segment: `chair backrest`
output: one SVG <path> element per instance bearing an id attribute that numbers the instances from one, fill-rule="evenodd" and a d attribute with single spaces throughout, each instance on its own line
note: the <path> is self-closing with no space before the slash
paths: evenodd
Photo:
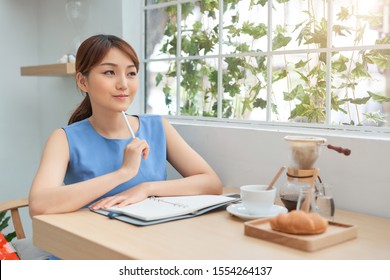
<path id="1" fill-rule="evenodd" d="M 20 259 L 25 260 L 45 260 L 50 258 L 50 254 L 33 245 L 31 238 L 26 238 L 20 216 L 19 209 L 24 207 L 28 207 L 28 198 L 22 198 L 0 203 L 0 212 L 5 211 L 11 211 L 11 219 L 13 224 L 17 239 L 10 242 L 13 248 L 17 254 Z"/>
<path id="2" fill-rule="evenodd" d="M 11 217 L 17 239 L 24 239 L 25 235 L 23 227 L 20 216 L 19 209 L 23 207 L 27 207 L 28 205 L 28 199 L 26 198 L 22 198 L 18 199 L 12 200 L 5 202 L 1 202 L 0 205 L 0 212 L 9 210 L 11 213 Z"/>

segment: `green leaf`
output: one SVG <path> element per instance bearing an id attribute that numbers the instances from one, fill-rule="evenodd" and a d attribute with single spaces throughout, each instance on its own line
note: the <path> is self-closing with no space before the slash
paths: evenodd
<path id="1" fill-rule="evenodd" d="M 158 87 L 158 86 L 162 80 L 163 79 L 163 75 L 161 73 L 157 73 L 155 80 L 156 82 L 156 87 Z"/>
<path id="2" fill-rule="evenodd" d="M 266 62 L 266 57 L 264 56 L 257 56 L 255 59 L 257 63 L 258 68 L 257 68 L 259 73 L 260 72 L 266 71 L 267 67 Z"/>
<path id="3" fill-rule="evenodd" d="M 371 97 L 373 101 L 383 104 L 382 103 L 390 102 L 390 97 L 385 96 L 378 94 L 376 94 L 370 91 L 368 91 L 369 96 Z"/>
<path id="4" fill-rule="evenodd" d="M 0 213 L 0 221 L 2 221 L 6 215 L 7 213 L 7 211 L 3 211 L 1 212 Z"/>
<path id="5" fill-rule="evenodd" d="M 284 92 L 284 100 L 287 101 L 292 101 L 295 99 L 301 100 L 304 98 L 305 94 L 305 92 L 303 86 L 300 84 L 298 84 L 290 93 L 286 92 Z"/>
<path id="6" fill-rule="evenodd" d="M 289 119 L 293 119 L 297 117 L 304 116 L 306 110 L 304 106 L 305 105 L 299 104 L 291 111 L 291 113 Z"/>
<path id="7" fill-rule="evenodd" d="M 247 34 L 253 37 L 253 39 L 258 39 L 266 35 L 267 35 L 267 26 L 263 23 L 258 24 L 260 25 L 254 25 L 254 23 L 245 21 L 243 24 L 241 32 L 244 34 Z"/>
<path id="8" fill-rule="evenodd" d="M 317 24 L 314 29 L 314 33 L 311 32 L 311 29 L 309 29 L 309 33 L 305 43 L 303 44 L 319 44 L 320 47 L 326 47 L 327 45 L 327 22 L 323 17 L 319 25 Z"/>
<path id="9" fill-rule="evenodd" d="M 342 55 L 340 55 L 338 59 L 332 62 L 332 69 L 336 71 L 337 72 L 342 72 L 346 70 L 347 70 L 347 62 L 349 62 L 349 59 L 346 57 Z"/>
<path id="10" fill-rule="evenodd" d="M 269 0 L 258 0 L 256 4 L 259 4 L 264 7 L 268 1 Z"/>
<path id="11" fill-rule="evenodd" d="M 252 101 L 248 98 L 247 97 L 241 102 L 243 103 L 242 114 L 243 114 L 247 111 L 245 110 L 252 111 Z"/>
<path id="12" fill-rule="evenodd" d="M 276 114 L 280 114 L 278 112 L 278 108 L 276 104 L 275 103 L 271 103 L 271 111 Z"/>
<path id="13" fill-rule="evenodd" d="M 347 114 L 347 111 L 342 108 L 341 106 L 345 104 L 346 102 L 347 101 L 339 100 L 337 95 L 336 94 L 332 94 L 331 99 L 331 106 L 332 110 L 338 111 L 342 111 L 343 113 Z"/>
<path id="14" fill-rule="evenodd" d="M 309 63 L 310 59 L 305 61 L 303 61 L 302 59 L 297 63 L 295 65 L 295 69 L 299 68 L 303 68 L 304 67 Z"/>
<path id="15" fill-rule="evenodd" d="M 11 242 L 16 236 L 16 232 L 14 231 L 10 233 L 9 233 L 4 236 L 7 241 L 7 242 Z"/>
<path id="16" fill-rule="evenodd" d="M 345 33 L 351 34 L 351 32 L 352 28 L 346 26 L 338 25 L 333 25 L 332 30 L 336 35 L 343 36 L 347 36 L 347 34 Z"/>
<path id="17" fill-rule="evenodd" d="M 246 43 L 241 43 L 236 47 L 236 51 L 239 52 L 249 52 L 250 50 L 250 46 Z"/>
<path id="18" fill-rule="evenodd" d="M 302 43 L 303 40 L 304 42 L 310 38 L 311 36 L 311 28 L 310 23 L 306 23 L 302 28 L 298 36 L 297 35 L 297 40 L 299 47 Z M 304 24 L 306 22 L 303 22 L 297 25 L 296 26 L 293 32 L 294 32 L 300 28 L 300 26 Z"/>
<path id="19" fill-rule="evenodd" d="M 275 50 L 286 46 L 290 42 L 292 38 L 290 37 L 286 37 L 282 34 L 279 33 L 273 38 L 272 43 L 272 49 Z"/>
<path id="20" fill-rule="evenodd" d="M 302 80 L 307 84 L 309 84 L 310 80 L 307 75 L 306 73 L 303 73 L 299 71 L 294 71 L 300 75 L 300 79 Z"/>
<path id="21" fill-rule="evenodd" d="M 169 37 L 174 36 L 176 34 L 177 30 L 177 26 L 174 24 L 168 22 L 165 29 L 164 35 L 168 36 Z"/>
<path id="22" fill-rule="evenodd" d="M 360 78 L 365 77 L 369 78 L 371 77 L 364 66 L 361 63 L 357 62 L 356 63 L 355 67 L 351 72 L 356 78 Z"/>
<path id="23" fill-rule="evenodd" d="M 384 37 L 376 40 L 375 44 L 389 44 L 390 42 L 390 36 L 388 35 Z"/>
<path id="24" fill-rule="evenodd" d="M 165 103 L 168 107 L 172 102 L 171 97 L 171 89 L 167 84 L 165 87 L 164 85 L 163 92 L 165 96 Z"/>
<path id="25" fill-rule="evenodd" d="M 8 216 L 2 219 L 1 220 L 0 227 L 0 231 L 4 230 L 8 225 L 9 219 L 10 221 L 10 216 Z"/>
<path id="26" fill-rule="evenodd" d="M 350 103 L 360 105 L 366 104 L 370 99 L 370 97 L 365 97 L 361 98 L 354 98 L 349 100 Z"/>
<path id="27" fill-rule="evenodd" d="M 364 116 L 366 117 L 366 121 L 372 122 L 378 125 L 380 123 L 387 122 L 386 117 L 383 113 L 378 111 L 378 112 L 363 113 L 363 117 Z"/>
<path id="28" fill-rule="evenodd" d="M 265 109 L 267 105 L 266 106 L 267 102 L 267 101 L 261 98 L 256 98 L 253 105 L 255 107 L 253 108 L 258 108 Z"/>
<path id="29" fill-rule="evenodd" d="M 378 53 L 374 56 L 369 54 L 364 56 L 364 60 L 365 58 L 369 63 L 374 64 L 376 64 L 380 69 L 384 70 L 388 68 L 389 67 L 389 63 L 388 59 L 384 56 Z"/>
<path id="30" fill-rule="evenodd" d="M 288 74 L 288 72 L 284 69 L 282 69 L 278 71 L 274 71 L 272 74 L 272 81 L 273 83 L 280 80 L 286 78 Z"/>
<path id="31" fill-rule="evenodd" d="M 351 15 L 349 11 L 348 7 L 341 7 L 340 11 L 337 15 L 337 20 L 344 21 L 348 20 L 349 19 Z"/>

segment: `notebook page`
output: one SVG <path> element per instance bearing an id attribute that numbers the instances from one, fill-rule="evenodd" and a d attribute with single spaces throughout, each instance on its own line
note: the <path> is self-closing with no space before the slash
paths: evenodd
<path id="1" fill-rule="evenodd" d="M 138 203 L 119 208 L 115 206 L 108 209 L 107 210 L 120 213 L 143 220 L 147 221 L 171 217 L 195 212 L 196 211 L 207 207 L 225 202 L 234 200 L 234 198 L 217 195 L 196 195 L 192 196 L 185 196 L 163 197 L 149 198 Z"/>

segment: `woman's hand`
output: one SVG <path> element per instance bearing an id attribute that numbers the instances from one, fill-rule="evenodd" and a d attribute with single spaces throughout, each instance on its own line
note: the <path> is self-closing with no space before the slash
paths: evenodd
<path id="1" fill-rule="evenodd" d="M 108 208 L 115 205 L 115 206 L 122 207 L 139 202 L 146 199 L 149 196 L 145 185 L 144 184 L 140 184 L 120 193 L 116 195 L 104 198 L 90 205 L 89 208 L 95 210 Z"/>
<path id="2" fill-rule="evenodd" d="M 135 138 L 125 147 L 123 161 L 122 165 L 120 169 L 127 175 L 127 180 L 128 180 L 135 176 L 138 172 L 140 165 L 141 161 L 141 157 L 146 160 L 150 151 L 148 143 L 144 140 L 137 138 Z"/>

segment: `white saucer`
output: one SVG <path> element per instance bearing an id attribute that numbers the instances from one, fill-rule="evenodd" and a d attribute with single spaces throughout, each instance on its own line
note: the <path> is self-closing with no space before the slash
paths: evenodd
<path id="1" fill-rule="evenodd" d="M 281 213 L 286 213 L 288 212 L 287 208 L 277 205 L 273 205 L 271 209 L 267 212 L 256 215 L 253 215 L 249 214 L 241 202 L 237 204 L 233 204 L 228 206 L 226 210 L 231 214 L 245 220 L 256 219 L 261 218 L 272 217 L 276 216 Z"/>

